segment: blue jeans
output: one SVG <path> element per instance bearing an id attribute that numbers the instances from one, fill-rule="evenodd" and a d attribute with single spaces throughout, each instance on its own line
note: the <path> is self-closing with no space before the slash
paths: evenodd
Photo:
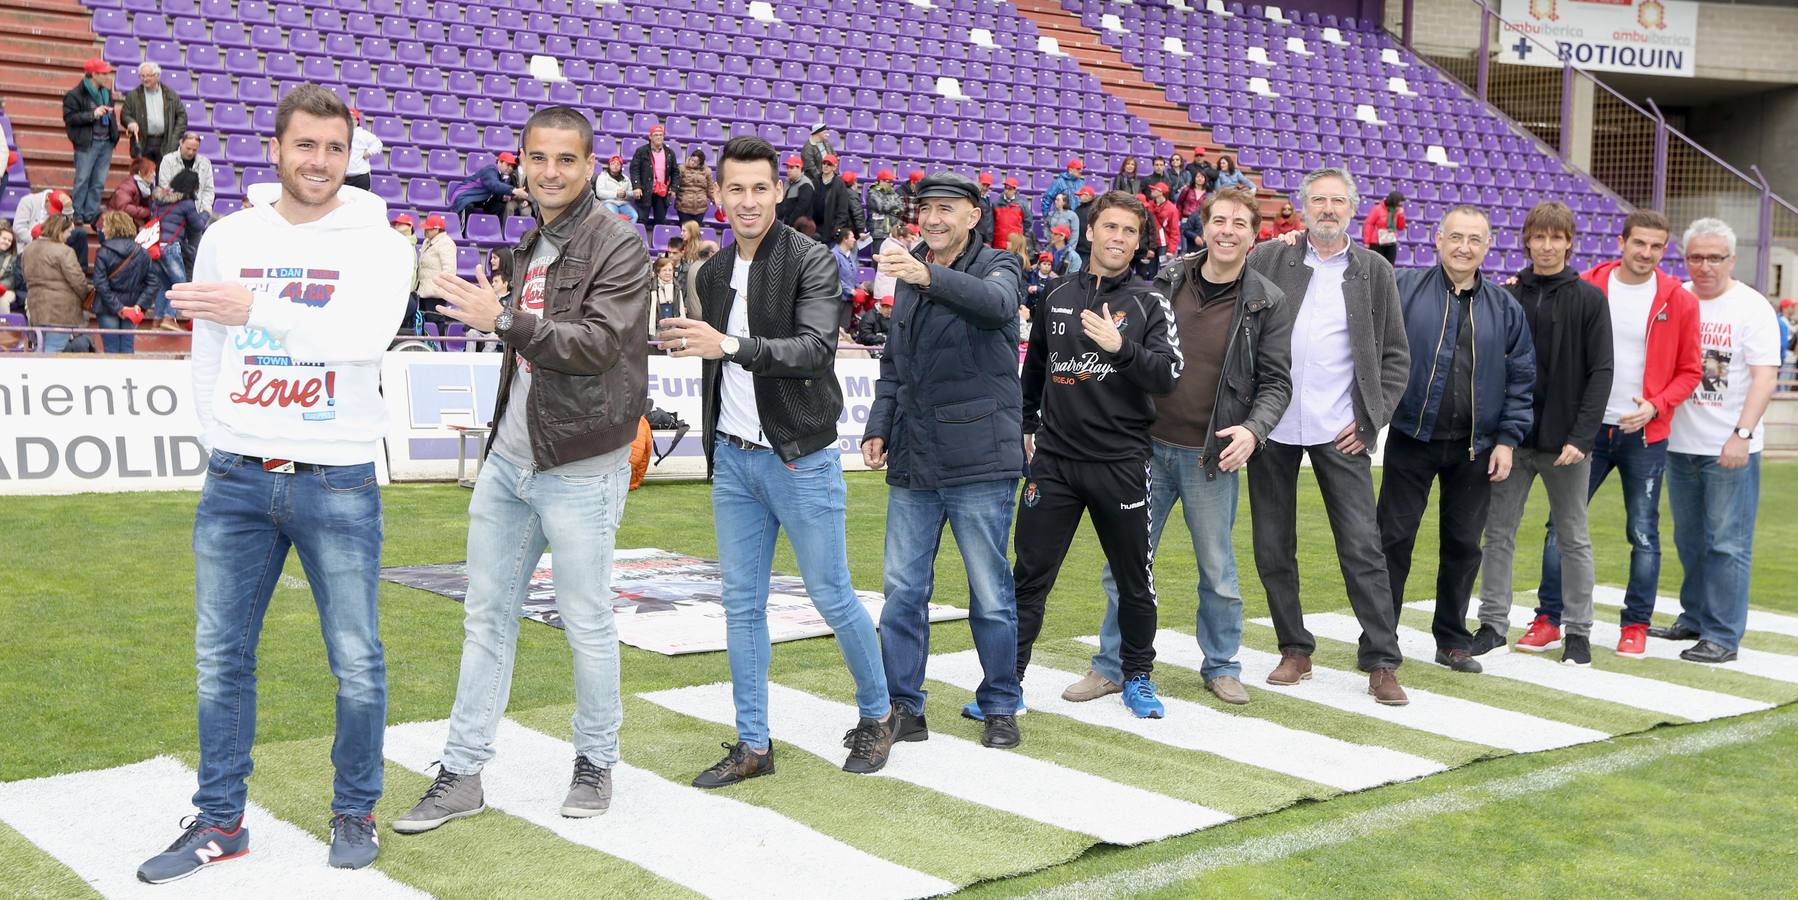
<path id="1" fill-rule="evenodd" d="M 636 223 L 639 219 L 639 214 L 635 205 L 629 201 L 610 200 L 602 202 L 607 209 L 615 215 L 626 217 L 630 223 Z"/>
<path id="2" fill-rule="evenodd" d="M 69 332 L 41 332 L 40 352 L 48 354 L 53 353 L 60 353 L 72 339 L 75 335 Z"/>
<path id="3" fill-rule="evenodd" d="M 496 452 L 486 457 L 469 508 L 468 555 L 469 591 L 465 600 L 464 639 L 458 684 L 442 764 L 449 772 L 477 774 L 494 755 L 494 739 L 509 698 L 521 612 L 531 578 L 546 546 L 551 547 L 557 611 L 573 654 L 576 708 L 571 726 L 576 751 L 598 766 L 608 769 L 618 761 L 618 736 L 622 718 L 618 645 L 610 585 L 616 533 L 629 487 L 629 460 L 608 475 L 560 476 L 520 467 Z"/>
<path id="4" fill-rule="evenodd" d="M 1746 628 L 1754 531 L 1757 514 L 1761 453 L 1750 454 L 1745 468 L 1722 468 L 1716 457 L 1669 452 L 1667 470 L 1669 501 L 1674 520 L 1674 542 L 1685 574 L 1679 595 L 1682 608 L 1677 624 L 1698 631 L 1702 639 L 1736 650 Z"/>
<path id="5" fill-rule="evenodd" d="M 196 515 L 192 542 L 196 568 L 196 649 L 198 676 L 199 785 L 193 801 L 203 822 L 229 824 L 244 813 L 256 722 L 256 650 L 264 617 L 290 547 L 297 549 L 317 608 L 330 669 L 337 680 L 333 813 L 369 815 L 382 792 L 382 751 L 387 699 L 384 653 L 378 632 L 377 588 L 383 529 L 381 500 L 373 464 L 320 467 L 302 465 L 294 474 L 266 473 L 257 461 L 214 450 Z"/>
<path id="6" fill-rule="evenodd" d="M 93 222 L 99 215 L 104 188 L 116 143 L 101 141 L 75 148 L 74 155 L 75 168 L 72 200 L 74 217 L 81 222 Z"/>
<path id="7" fill-rule="evenodd" d="M 777 535 L 785 528 L 810 599 L 835 634 L 839 647 L 857 686 L 856 699 L 861 716 L 883 718 L 891 709 L 875 626 L 854 592 L 849 575 L 846 546 L 846 489 L 836 444 L 784 463 L 774 451 L 739 449 L 720 439 L 715 443 L 713 504 L 722 583 L 722 601 L 727 621 L 727 645 L 739 739 L 755 750 L 768 748 L 768 673 L 772 649 L 765 619 Z"/>
<path id="8" fill-rule="evenodd" d="M 1630 571 L 1621 623 L 1625 625 L 1650 623 L 1658 585 L 1661 561 L 1659 522 L 1660 494 L 1668 456 L 1666 440 L 1647 445 L 1643 432 L 1626 433 L 1618 426 L 1602 424 L 1594 441 L 1588 485 L 1588 502 L 1613 469 L 1620 477 L 1626 512 L 1626 533 L 1631 546 Z M 1562 608 L 1561 585 L 1561 559 L 1552 518 L 1547 527 L 1536 615 L 1547 615 L 1553 624 L 1560 626 Z"/>
<path id="9" fill-rule="evenodd" d="M 1150 521 L 1151 547 L 1157 550 L 1174 502 L 1178 498 L 1191 537 L 1199 573 L 1196 636 L 1204 658 L 1200 673 L 1206 681 L 1222 676 L 1240 678 L 1241 664 L 1234 659 L 1242 636 L 1242 602 L 1231 539 L 1239 498 L 1239 472 L 1219 472 L 1214 480 L 1207 480 L 1197 451 L 1152 440 Z M 1108 602 L 1100 632 L 1100 651 L 1092 657 L 1092 670 L 1116 683 L 1122 683 L 1121 634 L 1117 620 L 1118 592 L 1109 564 L 1100 575 Z"/>
<path id="10" fill-rule="evenodd" d="M 108 334 L 101 336 L 103 349 L 107 353 L 134 353 L 134 335 L 116 335 Z M 118 316 L 98 313 L 96 315 L 98 327 L 105 329 L 120 329 L 132 327 Z"/>
<path id="11" fill-rule="evenodd" d="M 926 691 L 922 687 L 929 650 L 928 604 L 934 591 L 934 568 L 945 522 L 950 526 L 964 562 L 970 591 L 970 627 L 984 676 L 975 693 L 983 713 L 1010 715 L 1020 704 L 1020 686 L 1016 676 L 1017 607 L 1007 550 L 1014 509 L 1015 478 L 927 490 L 889 486 L 884 560 L 886 597 L 880 624 L 886 678 L 894 704 L 920 714 L 925 710 Z"/>
<path id="12" fill-rule="evenodd" d="M 182 247 L 178 241 L 161 245 L 161 257 L 159 262 L 161 269 L 160 289 L 155 306 L 155 316 L 159 319 L 173 315 L 168 296 L 169 289 L 177 284 L 186 282 L 188 277 Z"/>

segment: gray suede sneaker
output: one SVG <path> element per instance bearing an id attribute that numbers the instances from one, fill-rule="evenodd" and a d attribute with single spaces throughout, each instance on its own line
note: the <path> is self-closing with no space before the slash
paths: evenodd
<path id="1" fill-rule="evenodd" d="M 418 803 L 407 813 L 392 821 L 391 830 L 401 834 L 415 834 L 435 829 L 451 820 L 475 815 L 485 810 L 480 774 L 460 775 L 441 768 L 436 779 Z"/>
<path id="2" fill-rule="evenodd" d="M 577 754 L 571 784 L 560 811 L 561 816 L 572 818 L 585 818 L 604 814 L 609 809 L 612 793 L 612 773 L 610 768 L 601 768 L 582 756 Z"/>

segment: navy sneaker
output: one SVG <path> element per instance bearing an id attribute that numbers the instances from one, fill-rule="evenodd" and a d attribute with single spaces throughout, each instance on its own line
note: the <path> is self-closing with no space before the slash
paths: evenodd
<path id="1" fill-rule="evenodd" d="M 985 716 L 979 706 L 977 701 L 971 701 L 961 709 L 962 717 L 981 722 L 985 722 Z M 1023 716 L 1028 710 L 1021 700 L 1014 715 Z"/>
<path id="2" fill-rule="evenodd" d="M 138 880 L 152 884 L 168 883 L 189 876 L 201 868 L 243 856 L 248 852 L 249 835 L 240 818 L 229 827 L 207 824 L 192 816 L 182 820 L 183 834 L 164 851 L 143 863 L 137 871 Z"/>
<path id="3" fill-rule="evenodd" d="M 1138 718 L 1163 718 L 1165 713 L 1164 703 L 1158 699 L 1155 685 L 1146 674 L 1138 674 L 1126 680 L 1122 694 L 1123 703 Z"/>
<path id="4" fill-rule="evenodd" d="M 359 869 L 367 866 L 375 860 L 379 851 L 374 816 L 355 816 L 347 814 L 335 814 L 331 820 L 331 840 L 328 859 L 329 865 L 334 868 Z"/>

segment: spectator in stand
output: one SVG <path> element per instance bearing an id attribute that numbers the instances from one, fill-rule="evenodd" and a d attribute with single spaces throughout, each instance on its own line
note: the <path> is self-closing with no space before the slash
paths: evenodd
<path id="1" fill-rule="evenodd" d="M 1053 252 L 1045 250 L 1038 254 L 1036 264 L 1027 271 L 1025 285 L 1025 306 L 1029 311 L 1029 318 L 1033 319 L 1037 312 L 1037 304 L 1041 297 L 1046 296 L 1053 281 L 1059 276 L 1055 270 L 1055 258 Z"/>
<path id="2" fill-rule="evenodd" d="M 830 132 L 826 124 L 820 120 L 812 125 L 807 143 L 802 147 L 801 154 L 803 172 L 816 183 L 821 183 L 823 178 L 824 157 L 835 156 L 835 151 L 829 143 Z"/>
<path id="3" fill-rule="evenodd" d="M 1180 153 L 1176 150 L 1168 157 L 1168 175 L 1167 180 L 1176 198 L 1180 197 L 1194 180 L 1194 174 L 1185 164 Z M 1182 216 L 1189 215 L 1193 210 L 1187 210 L 1182 207 Z M 1202 190 L 1197 196 L 1202 201 Z"/>
<path id="4" fill-rule="evenodd" d="M 883 169 L 877 172 L 876 181 L 868 190 L 866 203 L 869 233 L 876 248 L 901 227 L 903 205 L 893 185 L 894 175 L 893 170 Z"/>
<path id="5" fill-rule="evenodd" d="M 390 225 L 395 232 L 406 238 L 412 255 L 413 278 L 408 289 L 408 300 L 406 310 L 402 315 L 397 334 L 414 335 L 418 334 L 421 321 L 418 305 L 419 301 L 417 292 L 418 248 L 414 232 L 415 220 L 410 214 L 399 214 L 391 220 Z"/>
<path id="6" fill-rule="evenodd" d="M 1180 230 L 1183 243 L 1184 252 L 1194 252 L 1204 247 L 1203 229 L 1205 221 L 1202 202 L 1200 208 L 1185 216 L 1181 221 Z M 1262 236 L 1266 237 L 1266 228 L 1264 225 L 1261 231 Z M 1187 194 L 1193 192 L 1189 184 Z"/>
<path id="7" fill-rule="evenodd" d="M 809 215 L 801 215 L 795 221 L 792 227 L 798 232 L 808 238 L 816 240 L 818 235 L 818 229 L 814 220 Z"/>
<path id="8" fill-rule="evenodd" d="M 1798 313 L 1798 302 L 1790 298 L 1783 298 L 1778 305 L 1778 324 L 1780 331 L 1781 363 L 1783 365 L 1792 348 L 1794 335 L 1793 322 L 1793 316 Z"/>
<path id="9" fill-rule="evenodd" d="M 1138 160 L 1132 156 L 1127 156 L 1122 161 L 1119 173 L 1111 179 L 1110 190 L 1133 194 L 1142 192 L 1143 180 L 1138 173 Z"/>
<path id="10" fill-rule="evenodd" d="M 1274 237 L 1288 233 L 1302 230 L 1304 225 L 1289 201 L 1282 204 L 1277 216 L 1264 226 L 1263 230 L 1267 238 Z"/>
<path id="11" fill-rule="evenodd" d="M 1056 176 L 1040 202 L 1040 212 L 1046 215 L 1052 207 L 1054 198 L 1059 194 L 1065 194 L 1072 198 L 1071 207 L 1075 208 L 1079 206 L 1078 192 L 1085 184 L 1083 176 L 1084 163 L 1081 159 L 1075 158 L 1068 161 L 1066 171 Z"/>
<path id="12" fill-rule="evenodd" d="M 816 183 L 804 173 L 804 161 L 799 155 L 791 155 L 785 160 L 787 171 L 782 199 L 777 206 L 776 215 L 782 223 L 797 228 L 799 219 L 812 220 L 814 197 L 817 190 Z"/>
<path id="13" fill-rule="evenodd" d="M 135 240 L 139 225 L 127 213 L 114 209 L 102 214 L 101 231 L 104 241 L 97 252 L 93 271 L 94 311 L 99 327 L 105 329 L 126 329 L 134 327 L 143 320 L 145 312 L 153 307 L 159 286 L 154 262 Z M 134 335 L 102 335 L 102 345 L 106 353 L 133 353 Z"/>
<path id="14" fill-rule="evenodd" d="M 1159 157 L 1151 157 L 1151 173 L 1141 179 L 1140 188 L 1134 193 L 1146 194 L 1148 186 L 1158 182 L 1172 185 L 1164 159 Z M 1168 197 L 1172 198 L 1176 195 L 1170 190 Z"/>
<path id="15" fill-rule="evenodd" d="M 1071 232 L 1065 225 L 1058 225 L 1050 229 L 1050 252 L 1054 272 L 1057 276 L 1066 277 L 1079 274 L 1083 267 L 1083 260 L 1069 243 Z"/>
<path id="16" fill-rule="evenodd" d="M 637 201 L 641 224 L 650 229 L 664 221 L 670 194 L 674 193 L 678 154 L 675 146 L 665 143 L 665 127 L 658 123 L 649 128 L 648 143 L 636 148 L 630 166 L 630 182 L 642 191 Z"/>
<path id="17" fill-rule="evenodd" d="M 1180 218 L 1177 207 L 1168 198 L 1168 187 L 1165 182 L 1157 181 L 1149 186 L 1149 207 L 1156 229 L 1159 233 L 1159 246 L 1163 256 L 1171 257 L 1179 254 L 1182 244 L 1180 228 Z"/>
<path id="18" fill-rule="evenodd" d="M 1402 207 L 1404 199 L 1400 192 L 1392 191 L 1383 200 L 1372 207 L 1364 220 L 1363 231 L 1364 245 L 1384 256 L 1389 262 L 1396 263 L 1396 255 L 1399 236 L 1403 233 L 1406 223 Z"/>
<path id="19" fill-rule="evenodd" d="M 21 280 L 20 261 L 20 250 L 15 232 L 4 221 L 0 219 L 0 313 L 14 313 L 14 306 L 23 302 L 20 293 Z"/>
<path id="20" fill-rule="evenodd" d="M 1007 240 L 1006 250 L 1018 258 L 1020 267 L 1030 259 L 1030 241 L 1026 235 L 1020 232 L 1011 234 Z"/>
<path id="21" fill-rule="evenodd" d="M 868 232 L 865 209 L 861 196 L 862 190 L 857 187 L 858 174 L 852 171 L 843 171 L 840 176 L 849 193 L 850 205 L 850 215 L 852 226 L 856 232 L 858 244 Z"/>
<path id="22" fill-rule="evenodd" d="M 632 223 L 637 223 L 639 216 L 635 201 L 641 192 L 634 189 L 623 167 L 623 157 L 614 154 L 607 161 L 604 167 L 594 176 L 594 194 L 608 210 Z"/>
<path id="23" fill-rule="evenodd" d="M 452 186 L 448 196 L 452 209 L 465 221 L 471 211 L 504 217 L 509 200 L 529 198 L 525 188 L 515 186 L 510 180 L 517 168 L 517 156 L 510 152 L 501 152 L 494 163 L 484 166 Z"/>
<path id="24" fill-rule="evenodd" d="M 689 154 L 680 166 L 675 205 L 679 222 L 683 224 L 700 222 L 711 205 L 713 182 L 712 172 L 707 165 L 704 151 L 696 149 Z"/>
<path id="25" fill-rule="evenodd" d="M 836 231 L 836 240 L 832 250 L 837 270 L 842 298 L 839 329 L 847 331 L 853 321 L 853 296 L 858 286 L 859 267 L 855 251 L 855 231 L 843 225 Z"/>
<path id="26" fill-rule="evenodd" d="M 136 159 L 132 164 L 132 174 L 115 189 L 107 203 L 107 210 L 124 212 L 140 227 L 147 221 L 151 213 L 151 205 L 155 188 L 156 164 L 151 158 L 144 156 Z"/>
<path id="27" fill-rule="evenodd" d="M 74 224 L 69 215 L 57 214 L 49 217 L 43 224 L 38 240 L 33 241 L 21 254 L 21 267 L 24 279 L 30 286 L 27 308 L 28 323 L 34 326 L 81 327 L 88 323 L 81 304 L 92 287 L 73 251 L 65 241 Z M 68 332 L 45 332 L 42 337 L 41 351 L 47 353 L 61 352 L 73 337 Z"/>
<path id="28" fill-rule="evenodd" d="M 884 346 L 888 338 L 894 302 L 894 298 L 890 296 L 881 299 L 874 307 L 861 314 L 857 321 L 854 335 L 855 343 L 872 347 Z"/>
<path id="29" fill-rule="evenodd" d="M 141 85 L 124 94 L 120 119 L 133 144 L 133 159 L 149 159 L 153 166 L 158 164 L 166 152 L 172 151 L 176 138 L 186 132 L 188 116 L 185 105 L 174 91 L 160 83 L 161 68 L 157 63 L 146 61 L 137 67 Z"/>
<path id="30" fill-rule="evenodd" d="M 209 160 L 199 154 L 200 137 L 195 131 L 183 132 L 176 152 L 165 154 L 157 170 L 157 185 L 164 187 L 171 186 L 173 178 L 182 171 L 193 171 L 200 182 L 196 201 L 200 210 L 210 216 L 214 210 L 216 187 L 213 168 Z"/>
<path id="31" fill-rule="evenodd" d="M 908 226 L 918 225 L 917 202 L 916 194 L 920 183 L 924 177 L 924 173 L 919 170 L 914 170 L 909 173 L 907 182 L 899 187 L 897 192 L 900 197 L 902 205 L 901 222 Z"/>
<path id="32" fill-rule="evenodd" d="M 1076 194 L 1076 199 L 1080 202 L 1075 210 L 1080 227 L 1075 233 L 1074 246 L 1083 259 L 1090 256 L 1090 203 L 1096 195 L 1094 189 L 1089 186 L 1080 189 Z"/>
<path id="33" fill-rule="evenodd" d="M 97 218 L 112 157 L 120 136 L 117 96 L 112 91 L 114 68 L 97 55 L 84 62 L 84 78 L 62 97 L 62 116 L 66 132 L 74 152 L 74 217 L 79 224 L 91 223 Z"/>
<path id="34" fill-rule="evenodd" d="M 1029 235 L 1031 228 L 1031 218 L 1028 206 L 1018 192 L 1019 183 L 1015 177 L 1006 177 L 1003 182 L 1003 189 L 1000 197 L 994 201 L 994 247 L 1001 249 L 1009 248 L 1013 235 Z"/>
<path id="35" fill-rule="evenodd" d="M 372 184 L 372 158 L 383 155 L 385 148 L 383 142 L 371 131 L 365 127 L 363 115 L 358 109 L 351 108 L 354 125 L 345 179 L 345 185 L 369 191 Z"/>
<path id="36" fill-rule="evenodd" d="M 415 245 L 417 241 L 414 230 L 416 223 L 413 217 L 408 214 L 401 214 L 392 219 L 391 226 L 398 233 L 412 241 Z"/>
<path id="37" fill-rule="evenodd" d="M 1178 212 L 1183 219 L 1197 213 L 1202 206 L 1205 194 L 1201 186 L 1189 177 L 1185 177 L 1177 182 L 1169 181 Z M 1184 174 L 1184 170 L 1179 170 Z"/>
<path id="38" fill-rule="evenodd" d="M 991 194 L 994 179 L 990 172 L 981 172 L 978 177 L 979 190 L 981 195 L 979 203 L 981 214 L 975 229 L 975 238 L 981 246 L 993 246 L 995 225 L 994 220 L 994 206 Z"/>
<path id="39" fill-rule="evenodd" d="M 210 218 L 197 207 L 198 176 L 193 172 L 184 170 L 175 176 L 170 187 L 158 187 L 153 194 L 154 203 L 152 215 L 158 226 L 158 241 L 151 254 L 160 261 L 161 276 L 159 297 L 156 309 L 158 329 L 178 331 L 183 330 L 170 308 L 167 291 L 171 286 L 187 282 L 196 250 Z"/>
<path id="40" fill-rule="evenodd" d="M 503 309 L 516 309 L 512 287 L 514 279 L 515 256 L 513 248 L 502 247 L 491 250 L 488 255 L 487 267 L 489 283 Z M 505 344 L 496 334 L 469 327 L 467 334 L 487 339 L 472 346 L 476 352 L 502 352 Z"/>
<path id="41" fill-rule="evenodd" d="M 420 248 L 417 271 L 420 314 L 425 322 L 436 323 L 440 330 L 448 326 L 450 320 L 439 311 L 448 296 L 437 280 L 439 276 L 454 277 L 458 271 L 456 242 L 446 233 L 446 221 L 440 214 L 427 215 L 422 224 L 424 239 Z"/>
<path id="42" fill-rule="evenodd" d="M 680 290 L 676 275 L 676 260 L 670 257 L 665 256 L 655 259 L 653 264 L 654 276 L 652 280 L 649 329 L 652 338 L 656 331 L 656 323 L 662 319 L 676 317 L 684 315 L 679 298 Z"/>
<path id="43" fill-rule="evenodd" d="M 1205 192 L 1210 193 L 1216 189 L 1219 172 L 1205 156 L 1203 147 L 1195 147 L 1194 158 L 1188 167 L 1192 175 L 1193 181 L 1202 185 Z"/>
<path id="44" fill-rule="evenodd" d="M 821 179 L 813 197 L 812 218 L 817 227 L 818 239 L 835 244 L 841 229 L 848 228 L 853 231 L 850 191 L 838 175 L 838 158 L 834 155 L 827 155 L 822 160 Z"/>
<path id="45" fill-rule="evenodd" d="M 69 212 L 72 208 L 72 201 L 68 192 L 47 189 L 22 197 L 17 204 L 12 227 L 21 250 L 35 239 L 34 230 L 51 216 Z"/>
<path id="46" fill-rule="evenodd" d="M 1069 206 L 1076 198 L 1060 195 L 1055 198 L 1053 207 L 1046 220 L 1045 224 L 1051 231 L 1057 227 L 1065 227 L 1068 232 L 1070 245 L 1078 239 L 1081 226 L 1079 215 Z"/>
<path id="47" fill-rule="evenodd" d="M 1252 182 L 1238 170 L 1236 163 L 1232 157 L 1226 155 L 1219 158 L 1217 173 L 1209 190 L 1244 190 L 1253 192 L 1255 188 Z"/>

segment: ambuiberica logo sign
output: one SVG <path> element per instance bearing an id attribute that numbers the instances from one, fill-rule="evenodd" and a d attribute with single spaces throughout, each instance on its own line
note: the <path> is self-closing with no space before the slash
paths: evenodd
<path id="1" fill-rule="evenodd" d="M 1501 17 L 1504 21 L 1498 62 L 1553 67 L 1569 62 L 1586 70 L 1691 77 L 1695 75 L 1697 3 L 1686 0 L 1502 0 Z"/>

